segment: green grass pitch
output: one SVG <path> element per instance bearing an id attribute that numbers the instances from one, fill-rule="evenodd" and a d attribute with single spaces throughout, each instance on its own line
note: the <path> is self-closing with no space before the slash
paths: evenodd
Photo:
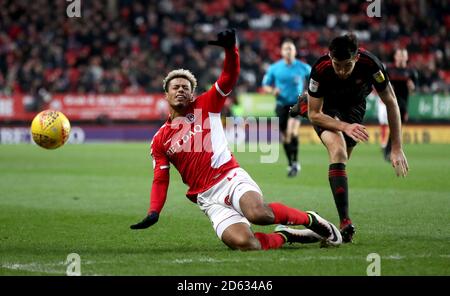
<path id="1" fill-rule="evenodd" d="M 282 249 L 256 252 L 231 251 L 218 240 L 207 217 L 184 196 L 186 188 L 176 171 L 172 171 L 168 199 L 158 223 L 147 230 L 133 232 L 128 226 L 144 218 L 149 203 L 152 169 L 148 143 L 131 143 L 127 144 L 102 144 L 68 145 L 54 151 L 47 151 L 33 145 L 0 145 L 0 275 L 66 275 L 65 259 L 69 253 L 78 253 L 81 257 L 81 275 L 366 275 L 368 253 L 378 253 L 381 257 L 381 275 L 450 275 L 450 145 L 407 145 L 405 149 L 410 165 L 410 175 L 403 179 L 395 177 L 393 169 L 383 160 L 378 146 L 366 144 L 358 145 L 347 167 L 350 190 L 350 211 L 358 232 L 354 243 L 335 248 L 322 249 L 317 245 L 285 245 Z M 247 152 L 235 153 L 239 162 L 259 184 L 268 202 L 277 201 L 305 210 L 315 210 L 334 223 L 339 222 L 328 183 L 326 150 L 320 145 L 302 145 L 301 150 L 302 171 L 298 178 L 288 180 L 284 156 L 280 149 L 280 160 L 273 164 L 260 164 L 260 154 Z M 253 229 L 268 232 L 274 228 L 267 226 Z"/>

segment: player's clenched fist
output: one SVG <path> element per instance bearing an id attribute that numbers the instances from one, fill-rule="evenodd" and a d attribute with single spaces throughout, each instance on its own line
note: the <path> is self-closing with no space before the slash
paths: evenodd
<path id="1" fill-rule="evenodd" d="M 365 126 L 361 125 L 362 124 L 353 123 L 353 124 L 346 125 L 348 126 L 344 129 L 345 134 L 346 134 L 354 140 L 358 142 L 361 141 L 368 141 L 369 137 L 368 133 Z"/>

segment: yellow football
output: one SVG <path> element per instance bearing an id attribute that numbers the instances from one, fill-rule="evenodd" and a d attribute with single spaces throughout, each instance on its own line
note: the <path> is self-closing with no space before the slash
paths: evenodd
<path id="1" fill-rule="evenodd" d="M 55 149 L 65 144 L 69 137 L 71 127 L 68 119 L 62 112 L 53 110 L 45 110 L 36 115 L 32 122 L 31 127 L 31 133 L 33 141 L 38 145 L 46 149 Z"/>

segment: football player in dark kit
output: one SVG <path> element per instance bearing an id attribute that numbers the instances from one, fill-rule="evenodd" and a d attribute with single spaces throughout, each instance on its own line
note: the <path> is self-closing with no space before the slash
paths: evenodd
<path id="1" fill-rule="evenodd" d="M 329 53 L 319 58 L 312 69 L 308 89 L 307 100 L 304 95 L 299 97 L 299 102 L 291 110 L 291 116 L 299 114 L 308 116 L 322 142 L 328 150 L 329 160 L 329 179 L 330 185 L 340 220 L 340 228 L 344 242 L 352 242 L 355 229 L 349 216 L 348 185 L 346 170 L 346 164 L 353 149 L 359 141 L 367 141 L 369 136 L 365 127 L 362 123 L 366 108 L 366 98 L 374 86 L 387 108 L 389 125 L 392 142 L 391 162 L 398 176 L 406 177 L 408 170 L 408 163 L 402 148 L 401 137 L 401 122 L 398 104 L 387 74 L 385 69 L 379 60 L 369 52 L 358 48 L 358 43 L 356 38 L 352 33 L 333 39 L 329 47 Z"/>
<path id="2" fill-rule="evenodd" d="M 417 72 L 414 70 L 408 67 L 407 63 L 408 61 L 408 53 L 406 49 L 398 48 L 394 51 L 394 57 L 393 55 L 394 63 L 387 66 L 390 81 L 394 90 L 396 96 L 400 111 L 401 119 L 402 123 L 406 123 L 408 119 L 408 115 L 407 111 L 409 94 L 415 89 L 415 82 L 417 79 Z M 391 150 L 392 142 L 390 137 L 384 150 L 385 159 L 389 161 Z"/>

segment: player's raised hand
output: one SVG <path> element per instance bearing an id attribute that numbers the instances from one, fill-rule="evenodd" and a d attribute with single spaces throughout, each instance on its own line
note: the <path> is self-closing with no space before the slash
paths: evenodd
<path id="1" fill-rule="evenodd" d="M 352 124 L 348 124 L 344 130 L 344 133 L 355 141 L 357 142 L 362 141 L 368 141 L 369 137 L 369 135 L 365 126 L 364 126 L 360 124 L 354 123 Z"/>
<path id="2" fill-rule="evenodd" d="M 145 229 L 151 226 L 157 222 L 159 218 L 159 214 L 156 212 L 152 212 L 147 216 L 140 222 L 136 224 L 131 225 L 130 228 L 134 230 L 139 229 Z"/>
<path id="3" fill-rule="evenodd" d="M 394 150 L 394 148 L 391 152 L 391 161 L 392 165 L 394 168 L 398 177 L 406 177 L 407 174 L 409 169 L 408 163 L 405 155 L 403 151 L 404 150 L 398 149 L 400 150 Z"/>
<path id="4" fill-rule="evenodd" d="M 219 46 L 227 49 L 232 48 L 234 48 L 236 44 L 236 33 L 235 29 L 228 29 L 226 30 L 221 32 L 217 34 L 217 40 L 212 40 L 208 41 L 208 44 L 211 45 Z"/>

